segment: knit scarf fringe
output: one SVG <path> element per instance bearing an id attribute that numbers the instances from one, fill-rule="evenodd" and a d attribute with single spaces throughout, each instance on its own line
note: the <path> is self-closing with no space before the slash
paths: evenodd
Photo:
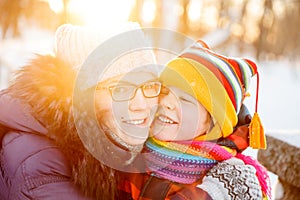
<path id="1" fill-rule="evenodd" d="M 169 142 L 160 141 L 150 137 L 145 144 L 145 153 L 146 163 L 150 171 L 152 171 L 153 175 L 179 183 L 187 184 L 191 184 L 202 179 L 206 172 L 218 163 L 231 158 L 234 157 L 233 153 L 231 151 L 232 149 L 222 146 L 212 142 L 202 141 L 191 141 Z M 253 166 L 256 170 L 256 174 L 262 190 L 264 194 L 271 198 L 270 181 L 267 171 L 258 161 L 249 156 L 238 153 L 235 157 L 241 159 L 245 164 Z"/>

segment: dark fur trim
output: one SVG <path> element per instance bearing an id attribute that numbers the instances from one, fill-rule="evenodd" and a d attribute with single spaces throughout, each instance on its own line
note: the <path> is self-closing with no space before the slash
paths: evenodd
<path id="1" fill-rule="evenodd" d="M 22 99 L 24 103 L 29 104 L 32 108 L 32 115 L 50 131 L 46 136 L 54 140 L 61 148 L 70 162 L 72 170 L 72 176 L 73 180 L 84 194 L 95 199 L 114 199 L 116 194 L 118 179 L 115 171 L 104 165 L 93 157 L 84 147 L 77 133 L 73 118 L 72 109 L 72 97 L 74 82 L 76 77 L 76 73 L 62 61 L 52 56 L 38 56 L 27 65 L 17 72 L 16 77 L 12 84 L 8 89 L 12 96 Z M 97 124 L 91 124 L 83 112 L 81 118 L 79 125 L 88 131 L 94 131 L 93 126 L 97 126 Z"/>

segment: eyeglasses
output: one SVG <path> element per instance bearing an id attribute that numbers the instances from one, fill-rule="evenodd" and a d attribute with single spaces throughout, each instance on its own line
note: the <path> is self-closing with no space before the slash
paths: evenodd
<path id="1" fill-rule="evenodd" d="M 98 86 L 97 89 L 109 89 L 111 96 L 114 101 L 127 101 L 132 99 L 135 97 L 137 89 L 141 88 L 144 97 L 149 98 L 157 97 L 160 93 L 161 89 L 162 86 L 160 82 L 156 81 L 151 81 L 153 82 L 147 82 L 137 86 L 136 85 L 122 84 L 105 87 Z"/>

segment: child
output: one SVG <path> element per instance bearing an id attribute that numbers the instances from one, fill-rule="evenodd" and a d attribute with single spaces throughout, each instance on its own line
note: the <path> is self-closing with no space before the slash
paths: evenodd
<path id="1" fill-rule="evenodd" d="M 258 75 L 256 65 L 247 59 L 229 58 L 212 52 L 203 41 L 198 41 L 181 55 L 168 63 L 160 75 L 160 79 L 165 86 L 160 99 L 160 107 L 155 121 L 152 128 L 152 137 L 146 143 L 145 148 L 147 164 L 153 176 L 166 179 L 180 184 L 193 184 L 209 195 L 209 199 L 265 199 L 270 198 L 270 190 L 267 182 L 268 176 L 266 170 L 255 160 L 240 153 L 248 146 L 247 134 L 242 134 L 238 128 L 238 116 L 244 109 L 242 105 L 251 77 L 256 74 Z M 249 127 L 249 146 L 256 148 L 266 148 L 265 137 L 256 111 Z M 248 133 L 248 127 L 241 132 Z"/>

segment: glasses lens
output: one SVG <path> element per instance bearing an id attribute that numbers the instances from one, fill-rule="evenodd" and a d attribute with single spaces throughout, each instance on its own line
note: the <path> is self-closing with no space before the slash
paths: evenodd
<path id="1" fill-rule="evenodd" d="M 152 97 L 156 97 L 160 94 L 161 88 L 161 83 L 159 82 L 149 82 L 147 83 L 146 83 L 141 86 L 126 85 L 122 85 L 110 86 L 109 89 L 111 93 L 113 100 L 118 101 L 124 101 L 132 99 L 134 97 L 135 93 L 138 88 L 142 88 L 143 93 L 145 97 L 151 98 Z"/>
<path id="2" fill-rule="evenodd" d="M 116 101 L 123 101 L 131 99 L 134 93 L 135 88 L 134 86 L 126 85 L 116 85 L 118 86 L 114 86 L 110 87 L 111 94 L 113 99 Z"/>
<path id="3" fill-rule="evenodd" d="M 145 97 L 154 97 L 158 96 L 161 90 L 161 83 L 159 82 L 148 82 L 150 83 L 145 83 L 142 87 L 143 93 Z"/>

